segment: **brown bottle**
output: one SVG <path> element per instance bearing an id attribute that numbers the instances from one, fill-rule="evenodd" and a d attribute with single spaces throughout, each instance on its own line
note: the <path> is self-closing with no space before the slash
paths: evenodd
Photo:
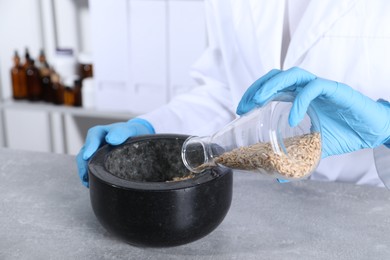
<path id="1" fill-rule="evenodd" d="M 64 80 L 64 105 L 69 106 L 74 106 L 75 101 L 74 90 L 74 81 L 72 78 L 68 78 Z"/>
<path id="2" fill-rule="evenodd" d="M 23 66 L 25 70 L 26 70 L 29 65 L 29 64 L 31 60 L 31 59 L 28 48 L 26 48 L 25 51 L 25 58 Z"/>
<path id="3" fill-rule="evenodd" d="M 78 78 L 75 82 L 74 94 L 75 98 L 74 106 L 79 107 L 83 106 L 82 105 L 82 82 L 81 77 L 79 80 Z"/>
<path id="4" fill-rule="evenodd" d="M 79 67 L 80 74 L 82 78 L 82 79 L 90 77 L 93 77 L 93 65 L 91 64 L 80 64 L 80 69 Z"/>
<path id="5" fill-rule="evenodd" d="M 34 60 L 30 59 L 26 70 L 26 78 L 27 86 L 28 100 L 32 101 L 36 101 L 41 100 L 42 96 L 42 89 L 41 80 L 40 76 L 39 71 L 35 65 L 34 64 Z"/>
<path id="6" fill-rule="evenodd" d="M 58 74 L 53 70 L 52 69 L 50 80 L 51 78 L 51 87 L 52 103 L 58 105 L 60 105 L 64 103 L 64 88 L 60 81 L 60 78 Z"/>
<path id="7" fill-rule="evenodd" d="M 39 61 L 37 67 L 38 68 L 41 80 L 42 90 L 42 100 L 43 100 L 47 102 L 51 102 L 53 101 L 50 75 L 51 73 L 50 68 L 43 50 L 41 50 L 40 53 L 38 60 Z"/>
<path id="8" fill-rule="evenodd" d="M 41 70 L 40 74 L 41 78 L 42 94 L 42 100 L 48 102 L 53 102 L 52 87 L 52 85 L 50 73 L 50 69 Z"/>
<path id="9" fill-rule="evenodd" d="M 43 68 L 49 68 L 49 65 L 48 65 L 44 51 L 44 50 L 41 49 L 40 52 L 38 59 L 38 66 L 36 67 Z"/>
<path id="10" fill-rule="evenodd" d="M 81 81 L 80 77 L 76 76 L 71 76 L 73 77 L 69 77 L 64 80 L 64 105 L 80 107 L 81 105 Z"/>
<path id="11" fill-rule="evenodd" d="M 79 69 L 79 74 L 82 80 L 86 78 L 93 77 L 93 71 L 92 58 L 89 54 L 85 53 L 80 53 L 78 57 Z"/>
<path id="12" fill-rule="evenodd" d="M 23 67 L 20 63 L 20 58 L 17 51 L 15 51 L 13 59 L 14 65 L 11 70 L 12 88 L 13 93 L 13 97 L 15 100 L 26 99 L 27 97 L 27 91 L 26 78 L 25 71 Z"/>

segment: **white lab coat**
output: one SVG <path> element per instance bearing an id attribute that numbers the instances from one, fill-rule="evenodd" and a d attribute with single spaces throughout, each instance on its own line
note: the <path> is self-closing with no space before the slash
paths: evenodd
<path id="1" fill-rule="evenodd" d="M 180 133 L 198 135 L 209 135 L 221 128 L 236 117 L 235 110 L 241 97 L 250 84 L 273 68 L 286 69 L 297 65 L 321 77 L 345 83 L 374 99 L 383 98 L 390 101 L 390 0 L 345 0 L 311 1 L 297 23 L 284 58 L 281 50 L 286 6 L 287 0 L 205 0 L 209 46 L 194 67 L 192 74 L 201 85 L 190 92 L 175 98 L 168 105 L 140 117 L 150 121 L 158 133 Z M 383 185 L 377 176 L 371 148 L 345 155 L 330 157 L 322 160 L 316 172 L 312 175 L 313 179 L 351 182 L 360 184 Z"/>

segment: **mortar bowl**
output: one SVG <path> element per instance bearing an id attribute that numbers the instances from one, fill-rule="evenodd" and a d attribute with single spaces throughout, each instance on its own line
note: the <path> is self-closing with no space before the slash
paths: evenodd
<path id="1" fill-rule="evenodd" d="M 225 168 L 216 168 L 194 175 L 186 169 L 181 158 L 181 146 L 189 136 L 170 134 L 157 134 L 140 136 L 128 139 L 124 144 L 117 146 L 104 145 L 95 154 L 88 164 L 90 200 L 94 213 L 99 221 L 109 232 L 130 244 L 143 247 L 165 247 L 176 246 L 192 242 L 209 234 L 222 222 L 230 208 L 232 197 L 232 171 Z"/>

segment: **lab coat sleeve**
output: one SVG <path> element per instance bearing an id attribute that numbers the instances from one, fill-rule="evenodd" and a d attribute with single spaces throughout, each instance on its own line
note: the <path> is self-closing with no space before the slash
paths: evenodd
<path id="1" fill-rule="evenodd" d="M 209 135 L 221 128 L 236 117 L 235 112 L 235 108 L 232 96 L 232 92 L 227 81 L 227 77 L 224 68 L 224 60 L 218 40 L 218 31 L 215 22 L 210 2 L 205 0 L 206 17 L 208 40 L 208 46 L 200 58 L 195 64 L 191 72 L 191 76 L 200 84 L 189 92 L 173 98 L 170 103 L 140 117 L 150 122 L 155 129 L 156 133 L 176 133 L 194 135 Z"/>

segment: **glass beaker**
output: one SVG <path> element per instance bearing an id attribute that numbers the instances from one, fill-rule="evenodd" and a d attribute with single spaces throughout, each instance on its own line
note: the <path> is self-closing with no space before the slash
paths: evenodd
<path id="1" fill-rule="evenodd" d="M 213 135 L 201 137 L 191 136 L 184 143 L 182 149 L 182 159 L 186 167 L 191 171 L 197 173 L 211 167 L 221 166 L 233 169 L 257 172 L 276 178 L 293 180 L 308 177 L 317 166 L 321 158 L 321 128 L 319 120 L 314 108 L 310 106 L 303 120 L 296 127 L 291 127 L 288 122 L 289 113 L 294 99 L 294 94 L 289 92 L 283 92 L 261 107 L 256 108 L 233 121 Z"/>

